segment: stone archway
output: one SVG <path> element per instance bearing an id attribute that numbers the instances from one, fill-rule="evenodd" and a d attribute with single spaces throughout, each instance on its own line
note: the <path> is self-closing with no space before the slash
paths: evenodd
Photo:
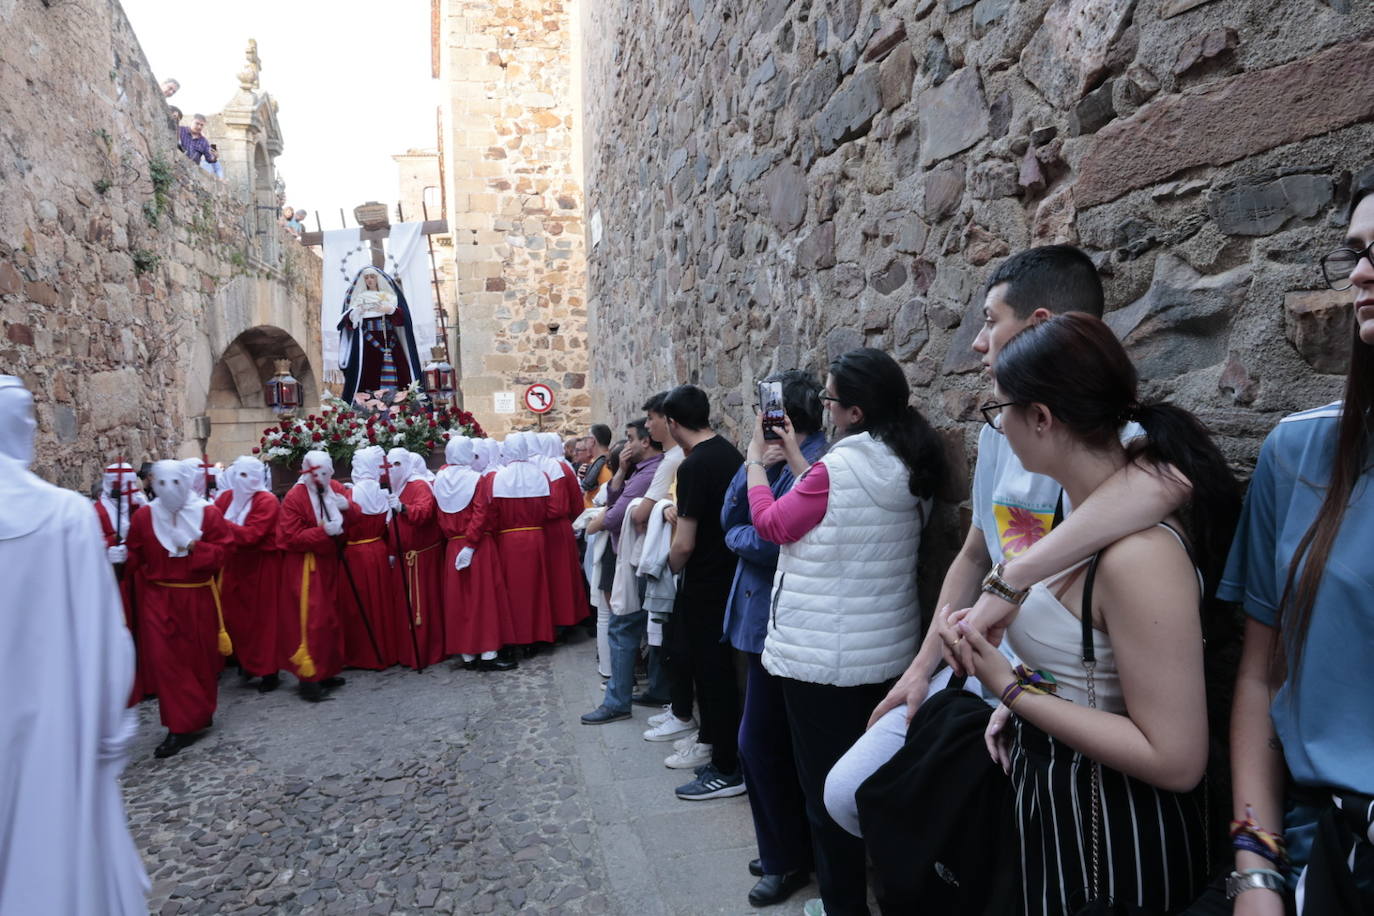
<path id="1" fill-rule="evenodd" d="M 212 368 L 206 411 L 212 422 L 212 432 L 208 450 L 210 460 L 228 463 L 240 454 L 250 454 L 253 447 L 258 445 L 263 429 L 278 421 L 272 411 L 265 406 L 264 387 L 275 371 L 274 360 L 282 358 L 290 359 L 292 375 L 301 383 L 304 404 L 317 404 L 319 395 L 315 374 L 305 351 L 289 333 L 277 327 L 257 326 L 240 333 L 226 348 Z"/>

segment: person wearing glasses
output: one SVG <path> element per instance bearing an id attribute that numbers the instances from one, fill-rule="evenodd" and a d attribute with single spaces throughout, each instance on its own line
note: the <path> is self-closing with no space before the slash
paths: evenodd
<path id="1" fill-rule="evenodd" d="M 1010 594 L 1067 568 L 1121 537 L 1151 527 L 1177 510 L 1189 497 L 1187 482 L 1157 469 L 1128 463 L 1076 510 L 1055 479 L 1026 470 L 1001 434 L 985 423 L 980 431 L 971 500 L 973 518 L 964 543 L 946 573 L 935 607 L 970 608 L 969 622 L 996 643 L 1016 607 L 986 583 L 994 577 Z M 1100 318 L 1105 307 L 1102 283 L 1092 260 L 1082 251 L 1066 244 L 1029 248 L 1003 260 L 986 281 L 981 309 L 982 327 L 972 346 L 990 374 L 1003 346 L 1024 329 L 1062 313 L 1082 313 Z M 944 650 L 936 626 L 931 626 L 914 660 L 870 715 L 867 731 L 833 768 L 826 784 L 826 806 L 834 820 L 855 836 L 861 836 L 855 793 L 858 787 L 904 745 L 908 727 L 924 699 L 948 683 L 950 668 L 936 674 Z M 1143 434 L 1137 423 L 1124 423 L 1120 436 L 1124 443 Z M 981 689 L 972 678 L 965 688 Z M 985 405 L 995 411 L 996 398 Z"/>
<path id="2" fill-rule="evenodd" d="M 812 852 L 822 899 L 808 901 L 803 912 L 841 916 L 868 913 L 864 846 L 838 826 L 824 809 L 824 783 L 831 766 L 862 733 L 868 712 L 907 665 L 919 640 L 920 617 L 916 591 L 916 565 L 921 533 L 947 469 L 941 440 L 910 401 L 910 390 L 902 369 L 891 356 L 870 347 L 847 352 L 832 362 L 821 397 L 839 437 L 824 456 L 810 464 L 787 414 L 779 432 L 787 466 L 798 479 L 794 488 L 779 498 L 771 489 L 765 457 L 768 447 L 759 413 L 748 449 L 747 478 L 750 513 L 757 536 L 780 546 L 762 654 L 762 667 L 776 680 L 782 696 L 812 840 Z"/>
<path id="3" fill-rule="evenodd" d="M 1078 505 L 1131 461 L 1167 466 L 1191 482 L 1194 496 L 1186 512 L 1127 536 L 1029 589 L 1005 635 L 1021 665 L 1016 667 L 965 620 L 949 626 L 950 608 L 937 612 L 941 639 L 969 644 L 973 673 L 1002 700 L 987 729 L 989 750 L 1012 778 L 1024 913 L 1076 914 L 1086 902 L 1109 900 L 1151 913 L 1178 913 L 1191 904 L 1208 879 L 1206 793 L 1200 788 L 1208 758 L 1208 723 L 1204 669 L 1203 615 L 1215 590 L 1240 506 L 1239 489 L 1222 455 L 1197 417 L 1174 405 L 1140 403 L 1136 369 L 1110 328 L 1098 318 L 1070 312 L 1027 327 L 1004 346 L 994 368 L 996 403 L 987 410 L 990 426 L 1008 442 L 1026 470 L 1052 476 Z M 1127 417 L 1141 425 L 1144 435 L 1123 446 L 1119 431 Z"/>
<path id="4" fill-rule="evenodd" d="M 1242 603 L 1247 617 L 1232 713 L 1231 748 L 1233 779 L 1235 869 L 1226 885 L 1237 915 L 1265 916 L 1285 913 L 1286 897 L 1295 901 L 1299 913 L 1374 913 L 1374 762 L 1371 647 L 1374 643 L 1374 454 L 1374 259 L 1374 169 L 1367 169 L 1354 183 L 1346 242 L 1321 261 L 1326 282 L 1333 290 L 1351 290 L 1355 311 L 1343 400 L 1284 418 L 1267 438 L 1261 450 L 1222 583 L 1222 596 Z"/>

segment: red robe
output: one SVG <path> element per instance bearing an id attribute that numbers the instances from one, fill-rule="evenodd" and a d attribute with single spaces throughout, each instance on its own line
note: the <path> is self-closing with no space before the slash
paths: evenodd
<path id="1" fill-rule="evenodd" d="M 343 650 L 337 603 L 337 594 L 340 577 L 337 542 L 318 524 L 312 501 L 305 484 L 293 485 L 280 506 L 279 544 L 282 550 L 282 632 L 286 635 L 281 647 L 287 656 L 287 667 L 303 682 L 317 682 L 336 675 L 342 670 Z M 341 483 L 330 481 L 333 493 L 347 496 Z"/>
<path id="2" fill-rule="evenodd" d="M 553 642 L 555 634 L 548 593 L 548 582 L 546 574 L 544 525 L 551 513 L 549 497 L 502 498 L 493 496 L 491 488 L 480 488 L 474 498 L 479 515 L 490 515 L 489 530 L 494 529 L 510 613 L 512 645 L 528 645 L 538 642 Z"/>
<path id="3" fill-rule="evenodd" d="M 368 515 L 352 503 L 343 518 L 346 538 L 345 558 L 381 655 L 380 660 L 374 651 L 347 576 L 341 570 L 339 586 L 339 604 L 344 643 L 344 664 L 349 667 L 381 670 L 399 662 L 403 646 L 410 647 L 403 602 L 400 595 L 401 583 L 399 564 L 393 565 L 388 538 L 387 513 Z"/>
<path id="4" fill-rule="evenodd" d="M 153 692 L 150 688 L 151 681 L 146 670 L 146 661 L 138 637 L 138 632 L 134 619 L 134 605 L 133 585 L 135 574 L 129 571 L 126 565 L 115 567 L 126 623 L 135 644 L 136 663 L 135 674 L 128 705 L 133 706 Z M 104 507 L 99 501 L 94 504 L 107 547 L 116 546 L 119 540 L 115 526 Z M 133 507 L 134 512 L 141 507 Z"/>
<path id="5" fill-rule="evenodd" d="M 405 577 L 410 600 L 410 609 L 422 661 L 425 666 L 436 664 L 446 658 L 444 646 L 443 576 L 444 540 L 437 520 L 438 510 L 430 484 L 423 480 L 410 480 L 399 494 L 406 511 L 396 516 L 394 535 L 399 533 L 398 564 Z M 401 654 L 401 663 L 417 668 L 408 628 Z M 405 608 L 405 592 L 398 596 Z"/>
<path id="6" fill-rule="evenodd" d="M 224 569 L 221 585 L 226 629 L 232 640 L 236 656 L 243 671 L 250 675 L 259 677 L 276 674 L 282 666 L 286 655 L 280 641 L 282 632 L 280 595 L 281 553 L 277 545 L 280 504 L 270 492 L 263 491 L 253 494 L 251 506 L 242 526 L 225 519 L 234 543 L 234 548 Z M 216 497 L 215 505 L 226 514 L 234 494 L 227 490 Z"/>
<path id="7" fill-rule="evenodd" d="M 439 522 L 447 541 L 444 566 L 445 644 L 447 653 L 473 655 L 496 650 L 514 641 L 498 549 L 495 540 L 495 513 L 489 511 L 492 477 L 480 478 L 469 506 L 456 513 L 439 512 Z M 460 571 L 453 568 L 457 557 L 465 546 L 474 549 L 470 566 Z"/>
<path id="8" fill-rule="evenodd" d="M 134 513 L 126 542 L 128 550 L 127 574 L 136 573 L 139 636 L 149 665 L 156 679 L 159 709 L 162 724 L 176 734 L 192 733 L 209 727 L 217 705 L 217 680 L 224 663 L 219 644 L 219 613 L 217 609 L 215 578 L 224 565 L 232 545 L 230 532 L 218 509 L 208 504 L 203 511 L 201 537 L 187 557 L 172 558 L 154 534 L 151 508 Z"/>
<path id="9" fill-rule="evenodd" d="M 552 617 L 555 626 L 572 626 L 584 620 L 589 614 L 585 577 L 581 570 L 576 541 L 571 524 L 584 510 L 583 494 L 571 469 L 565 465 L 563 477 L 550 482 L 551 519 L 544 523 L 545 550 Z"/>

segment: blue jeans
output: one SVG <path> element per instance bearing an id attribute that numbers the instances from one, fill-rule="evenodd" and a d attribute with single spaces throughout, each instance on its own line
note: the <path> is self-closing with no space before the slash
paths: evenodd
<path id="1" fill-rule="evenodd" d="M 611 615 L 608 631 L 610 650 L 610 667 L 611 675 L 606 685 L 606 690 L 602 705 L 614 712 L 625 712 L 631 709 L 635 664 L 640 646 L 646 631 L 648 616 L 647 611 L 641 610 L 627 615 Z M 651 652 L 648 660 L 649 694 L 656 696 L 668 696 L 668 690 L 655 652 Z"/>

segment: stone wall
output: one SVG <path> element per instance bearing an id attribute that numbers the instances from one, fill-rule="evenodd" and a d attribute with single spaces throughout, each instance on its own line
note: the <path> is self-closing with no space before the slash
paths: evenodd
<path id="1" fill-rule="evenodd" d="M 515 415 L 494 414 L 493 394 L 512 390 L 518 397 L 530 383 L 542 382 L 554 389 L 557 407 L 542 423 L 565 432 L 586 428 L 590 420 L 587 384 L 587 349 L 580 146 L 577 23 L 572 0 L 443 0 L 437 21 L 437 50 L 443 95 L 440 146 L 457 277 L 458 323 L 464 404 L 494 435 L 533 425 L 535 418 L 518 405 Z"/>
<path id="2" fill-rule="evenodd" d="M 309 376 L 305 353 L 318 353 L 318 318 L 305 302 L 319 299 L 319 259 L 281 240 L 274 218 L 262 222 L 254 205 L 264 188 L 217 181 L 181 156 L 158 85 L 118 3 L 0 4 L 0 323 L 0 371 L 21 376 L 34 393 L 40 427 L 35 471 L 57 483 L 84 490 L 97 478 L 100 466 L 122 454 L 131 462 L 194 452 L 189 419 L 219 402 L 222 422 L 256 424 L 261 402 L 230 405 L 212 391 L 212 375 L 244 332 L 265 324 L 300 345 L 299 375 Z M 270 155 L 255 163 L 260 177 L 271 183 Z M 236 393 L 252 386 L 241 365 Z M 251 92 L 236 102 L 265 101 Z M 239 125 L 240 136 L 250 140 L 251 126 Z"/>
<path id="3" fill-rule="evenodd" d="M 1066 240 L 1092 252 L 1106 284 L 1110 321 L 1139 363 L 1149 398 L 1170 397 L 1205 417 L 1239 471 L 1248 472 L 1265 433 L 1282 414 L 1338 397 L 1351 297 L 1323 292 L 1316 260 L 1340 242 L 1350 176 L 1371 161 L 1374 56 L 1374 6 L 1332 0 L 775 0 L 649 4 L 606 0 L 586 6 L 586 162 L 593 389 L 609 416 L 629 419 L 646 393 L 689 380 L 708 390 L 724 431 L 743 440 L 754 379 L 795 365 L 822 370 L 832 356 L 861 344 L 882 347 L 902 361 L 922 409 L 945 436 L 958 469 L 970 469 L 984 387 L 970 344 L 979 329 L 982 283 L 1001 257 L 1029 245 Z M 967 498 L 967 475 L 961 472 L 945 494 L 951 505 Z M 938 541 L 953 546 L 957 515 L 946 508 Z"/>

